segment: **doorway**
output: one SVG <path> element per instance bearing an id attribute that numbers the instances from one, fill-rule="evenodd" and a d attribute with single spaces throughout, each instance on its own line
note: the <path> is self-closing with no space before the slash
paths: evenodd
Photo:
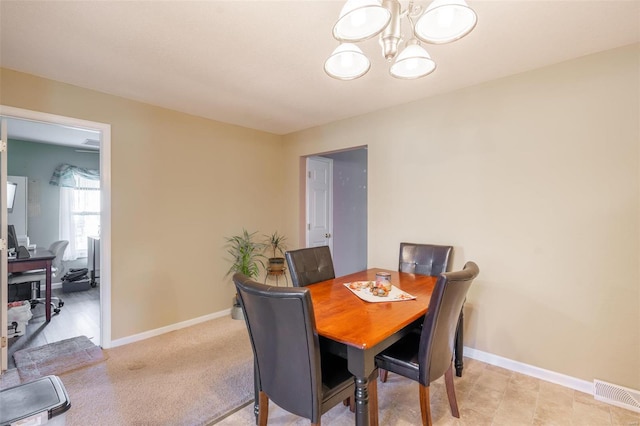
<path id="1" fill-rule="evenodd" d="M 331 163 L 330 190 L 322 193 L 330 194 L 327 199 L 320 197 L 309 197 L 311 191 L 306 188 L 305 215 L 307 222 L 306 230 L 307 234 L 307 246 L 311 246 L 309 236 L 311 228 L 310 213 L 322 210 L 326 211 L 329 237 L 336 277 L 367 269 L 367 243 L 368 227 L 367 223 L 368 189 L 367 170 L 368 164 L 367 147 L 359 147 L 352 149 L 336 152 L 318 154 L 307 158 L 307 160 L 315 158 L 322 164 L 322 159 L 326 163 Z M 304 170 L 305 182 L 309 180 L 309 170 Z"/>
<path id="2" fill-rule="evenodd" d="M 99 342 L 104 349 L 111 346 L 110 329 L 110 302 L 111 298 L 110 277 L 110 259 L 111 231 L 110 214 L 111 196 L 110 179 L 111 175 L 110 154 L 110 128 L 108 124 L 100 123 L 9 107 L 0 106 L 0 113 L 4 126 L 2 130 L 4 140 L 12 136 L 11 123 L 29 123 L 49 125 L 61 129 L 85 130 L 97 135 L 97 140 L 93 141 L 98 143 L 99 152 L 100 188 L 100 252 L 99 257 L 100 261 L 99 302 Z M 0 291 L 0 305 L 3 312 L 0 318 L 0 324 L 2 331 L 3 342 L 7 341 L 7 327 L 6 318 L 7 300 L 6 253 L 3 253 L 2 260 L 3 264 L 1 281 L 2 285 L 2 291 Z M 2 349 L 1 370 L 7 370 L 7 345 L 3 345 Z M 2 180 L 7 179 L 6 150 L 3 154 Z M 49 324 L 45 323 L 44 328 L 56 320 L 56 315 Z M 6 220 L 3 220 L 2 227 L 6 227 Z M 87 151 L 85 155 L 96 155 Z M 60 314 L 64 315 L 64 308 Z M 69 264 L 73 267 L 73 263 Z"/>

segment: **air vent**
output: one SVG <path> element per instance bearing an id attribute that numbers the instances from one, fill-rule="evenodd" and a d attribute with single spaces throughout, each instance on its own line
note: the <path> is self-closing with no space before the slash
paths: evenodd
<path id="1" fill-rule="evenodd" d="M 95 139 L 85 139 L 85 140 L 82 144 L 82 145 L 87 146 L 99 148 L 100 146 L 100 141 Z"/>
<path id="2" fill-rule="evenodd" d="M 598 380 L 594 380 L 594 399 L 631 410 L 640 413 L 640 391 L 625 388 L 621 386 L 605 382 Z"/>

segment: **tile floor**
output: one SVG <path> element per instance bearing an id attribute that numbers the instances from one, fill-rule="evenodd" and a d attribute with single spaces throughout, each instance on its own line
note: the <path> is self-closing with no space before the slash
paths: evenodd
<path id="1" fill-rule="evenodd" d="M 462 378 L 454 378 L 460 413 L 460 419 L 452 418 L 442 378 L 431 385 L 432 414 L 435 425 L 478 426 L 605 426 L 609 425 L 626 426 L 640 426 L 640 414 L 597 401 L 590 395 L 467 358 Z M 394 374 L 390 374 L 387 383 L 378 383 L 379 405 L 379 425 L 384 426 L 405 426 L 421 424 L 417 384 Z M 271 403 L 269 417 L 269 425 L 285 425 L 289 426 L 308 425 L 309 421 L 292 415 Z M 344 426 L 355 424 L 353 414 L 341 404 L 324 414 L 322 424 Z M 217 423 L 224 426 L 247 425 L 253 424 L 253 405 L 251 404 Z"/>

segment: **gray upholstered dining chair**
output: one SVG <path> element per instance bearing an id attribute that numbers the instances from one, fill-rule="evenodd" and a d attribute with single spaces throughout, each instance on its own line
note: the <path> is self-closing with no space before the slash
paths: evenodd
<path id="1" fill-rule="evenodd" d="M 8 278 L 8 284 L 13 285 L 23 283 L 31 283 L 31 297 L 30 301 L 32 308 L 38 304 L 44 304 L 47 298 L 38 297 L 40 286 L 40 282 L 46 280 L 46 274 L 45 270 L 35 270 L 19 273 L 13 273 Z M 52 243 L 48 249 L 55 257 L 52 261 L 52 278 L 61 278 L 65 272 L 65 267 L 62 261 L 64 253 L 69 243 L 67 240 L 59 240 Z M 55 313 L 59 313 L 61 308 L 65 303 L 60 297 L 51 296 L 51 307 Z"/>
<path id="2" fill-rule="evenodd" d="M 428 244 L 423 244 L 404 242 L 400 242 L 399 261 L 398 271 L 403 272 L 424 275 L 435 276 L 450 270 L 451 254 L 453 250 L 453 246 Z M 381 382 L 386 382 L 388 374 L 386 370 L 380 368 L 379 375 Z"/>
<path id="3" fill-rule="evenodd" d="M 400 245 L 398 270 L 401 272 L 413 273 L 423 275 L 436 276 L 442 273 L 450 270 L 450 260 L 453 247 L 445 245 L 422 244 L 402 242 Z"/>
<path id="4" fill-rule="evenodd" d="M 317 247 L 304 248 L 285 252 L 285 256 L 289 269 L 294 287 L 302 287 L 323 281 L 335 278 L 335 273 L 330 249 L 327 245 Z M 321 352 L 330 352 L 329 346 L 336 347 L 336 343 L 320 338 Z M 352 412 L 355 412 L 355 399 L 350 397 L 344 400 L 344 404 L 349 406 Z"/>
<path id="5" fill-rule="evenodd" d="M 335 275 L 331 253 L 328 246 L 320 246 L 287 251 L 285 255 L 294 287 L 302 287 L 322 281 L 335 278 Z"/>
<path id="6" fill-rule="evenodd" d="M 355 389 L 354 378 L 348 370 L 346 359 L 327 353 L 321 353 L 310 292 L 307 288 L 273 287 L 256 282 L 241 274 L 236 273 L 233 278 L 245 318 L 254 355 L 259 406 L 258 417 L 258 424 L 262 426 L 267 424 L 269 399 L 291 413 L 310 419 L 312 425 L 320 425 L 322 414 L 340 402 L 353 395 Z"/>
<path id="7" fill-rule="evenodd" d="M 419 383 L 419 394 L 423 425 L 432 425 L 429 389 L 430 383 L 445 375 L 445 387 L 453 417 L 459 417 L 453 378 L 453 364 L 454 340 L 458 322 L 459 314 L 470 286 L 479 273 L 478 266 L 473 262 L 467 262 L 461 271 L 442 273 L 438 278 L 425 316 L 421 333 L 410 333 L 376 356 L 376 366 L 408 378 Z M 372 395 L 372 399 L 376 401 L 377 395 Z M 373 387 L 375 393 L 377 388 Z"/>

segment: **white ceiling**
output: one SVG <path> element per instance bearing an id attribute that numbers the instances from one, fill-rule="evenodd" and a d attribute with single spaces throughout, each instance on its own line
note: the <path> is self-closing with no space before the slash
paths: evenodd
<path id="1" fill-rule="evenodd" d="M 7 118 L 7 124 L 8 136 L 13 139 L 41 143 L 53 144 L 67 146 L 89 150 L 98 150 L 100 142 L 100 133 L 97 131 L 77 128 L 19 119 Z"/>
<path id="2" fill-rule="evenodd" d="M 615 0 L 599 1 L 568 0 L 562 1 L 468 1 L 478 14 L 478 26 L 466 37 L 449 45 L 425 46 L 438 65 L 434 73 L 419 80 L 403 81 L 390 77 L 376 38 L 359 44 L 372 61 L 372 69 L 361 79 L 345 82 L 331 79 L 323 71 L 324 60 L 338 44 L 331 36 L 332 26 L 342 6 L 343 1 L 110 1 L 80 1 L 70 2 L 1 0 L 0 5 L 0 66 L 208 118 L 277 134 L 285 134 L 408 102 L 604 50 L 640 42 L 640 0 L 622 1 Z M 427 0 L 415 2 L 426 7 Z"/>

